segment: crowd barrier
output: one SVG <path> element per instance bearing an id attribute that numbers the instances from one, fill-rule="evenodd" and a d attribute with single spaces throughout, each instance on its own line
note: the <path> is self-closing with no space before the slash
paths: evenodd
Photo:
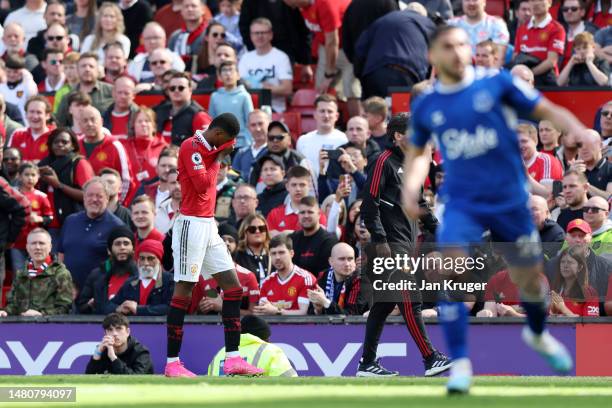
<path id="1" fill-rule="evenodd" d="M 542 88 L 541 90 L 548 99 L 566 108 L 572 112 L 588 127 L 593 127 L 595 115 L 599 108 L 606 102 L 612 99 L 612 88 L 606 87 L 589 88 L 581 87 L 565 87 L 561 88 Z M 391 97 L 392 110 L 393 114 L 410 111 L 410 89 L 406 87 L 390 87 L 389 90 Z"/>
<path id="2" fill-rule="evenodd" d="M 95 346 L 102 339 L 101 317 L 64 316 L 43 318 L 7 318 L 0 321 L 0 375 L 82 374 Z M 283 348 L 300 376 L 354 376 L 361 352 L 366 319 L 360 317 L 310 317 L 270 318 L 273 342 Z M 547 364 L 521 341 L 520 334 L 523 324 L 521 318 L 497 318 L 493 319 L 472 319 L 469 335 L 469 347 L 476 374 L 485 375 L 554 375 Z M 571 375 L 584 376 L 612 376 L 612 318 L 552 318 L 548 326 L 550 331 L 568 347 L 577 362 Z M 205 374 L 209 363 L 214 355 L 223 345 L 223 330 L 218 317 L 203 317 L 187 316 L 181 358 L 189 368 L 199 374 Z M 400 317 L 391 317 L 388 321 L 379 346 L 379 355 L 388 369 L 397 370 L 403 375 L 423 375 L 422 359 Z M 166 337 L 165 317 L 144 318 L 132 317 L 130 333 L 151 350 L 156 374 L 161 374 L 165 363 Z M 428 332 L 434 345 L 442 351 L 446 351 L 441 328 L 434 319 L 426 319 Z"/>

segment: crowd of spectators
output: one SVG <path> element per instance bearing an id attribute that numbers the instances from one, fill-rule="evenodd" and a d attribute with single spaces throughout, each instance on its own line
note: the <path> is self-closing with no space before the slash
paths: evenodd
<path id="1" fill-rule="evenodd" d="M 367 256 L 372 234 L 360 217 L 363 196 L 380 194 L 379 188 L 364 189 L 369 178 L 376 177 L 372 164 L 386 149 L 401 151 L 408 115 L 391 116 L 387 99 L 390 86 L 412 87 L 414 98 L 430 83 L 433 74 L 427 59 L 428 35 L 441 23 L 457 25 L 468 31 L 476 66 L 494 70 L 508 69 L 531 86 L 604 87 L 611 84 L 612 38 L 609 2 L 576 0 L 517 0 L 503 17 L 486 13 L 486 0 L 441 1 L 355 0 L 211 0 L 136 0 L 115 2 L 19 0 L 11 2 L 14 11 L 0 9 L 0 244 L 0 316 L 74 314 L 165 315 L 173 291 L 171 235 L 182 197 L 177 170 L 178 146 L 220 113 L 232 112 L 242 124 L 235 151 L 218 172 L 215 216 L 219 231 L 233 257 L 244 294 L 242 313 L 259 315 L 364 314 L 369 309 L 368 282 L 361 270 L 369 267 Z M 592 113 L 594 130 L 579 141 L 545 121 L 536 123 L 524 118 L 517 128 L 520 151 L 529 179 L 531 213 L 545 247 L 547 277 L 551 290 L 551 314 L 590 316 L 612 314 L 612 223 L 609 212 L 612 181 L 612 99 Z M 487 290 L 469 304 L 474 316 L 521 316 L 515 289 L 501 261 L 487 266 Z M 283 119 L 298 88 L 317 91 L 310 107 L 312 128 L 302 134 Z M 213 280 L 200 279 L 193 292 L 191 314 L 217 314 L 224 295 Z M 437 194 L 444 179 L 444 164 L 436 151 L 423 196 L 435 215 L 444 210 Z M 419 251 L 425 251 L 434 235 L 423 224 L 413 234 Z M 270 92 L 270 106 L 253 105 L 252 91 Z M 159 104 L 137 105 L 136 95 L 159 95 Z M 208 106 L 201 105 L 193 95 L 211 93 Z M 434 279 L 435 271 L 426 271 L 424 279 Z M 425 314 L 437 315 L 434 304 Z M 101 366 L 99 355 L 90 365 Z M 102 341 L 99 352 L 109 351 Z"/>

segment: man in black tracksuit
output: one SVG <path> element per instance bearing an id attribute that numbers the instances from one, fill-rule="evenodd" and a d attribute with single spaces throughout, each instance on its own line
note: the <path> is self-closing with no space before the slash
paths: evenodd
<path id="1" fill-rule="evenodd" d="M 409 120 L 409 114 L 400 114 L 393 117 L 388 124 L 387 136 L 392 140 L 393 146 L 384 151 L 369 170 L 361 207 L 361 216 L 371 236 L 372 243 L 368 255 L 366 273 L 372 284 L 376 280 L 396 282 L 403 279 L 414 281 L 413 275 L 394 269 L 378 275 L 372 273 L 374 258 L 387 258 L 405 254 L 414 255 L 418 227 L 417 222 L 408 219 L 403 213 L 401 200 L 402 170 L 404 155 L 405 134 Z M 376 351 L 387 316 L 398 306 L 413 339 L 423 357 L 426 377 L 436 375 L 450 368 L 450 360 L 432 346 L 424 327 L 421 314 L 421 295 L 418 290 L 385 292 L 379 291 L 374 287 L 374 301 L 368 316 L 363 352 L 358 369 L 357 376 L 393 376 L 399 373 L 384 369 L 376 359 Z M 422 228 L 433 234 L 438 222 L 422 198 L 422 215 L 420 219 Z"/>

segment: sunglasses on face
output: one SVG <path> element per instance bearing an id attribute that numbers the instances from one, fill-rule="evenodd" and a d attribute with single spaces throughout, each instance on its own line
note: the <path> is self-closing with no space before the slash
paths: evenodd
<path id="1" fill-rule="evenodd" d="M 188 87 L 180 85 L 178 86 L 170 86 L 169 89 L 172 92 L 174 92 L 178 90 L 180 92 L 182 92 Z"/>
<path id="2" fill-rule="evenodd" d="M 264 233 L 266 232 L 267 228 L 267 227 L 263 225 L 261 226 L 251 226 L 247 227 L 246 231 L 249 233 L 253 234 L 257 232 Z"/>
<path id="3" fill-rule="evenodd" d="M 598 207 L 594 207 L 584 206 L 583 208 L 583 212 L 586 213 L 590 213 L 590 212 L 594 213 L 598 213 L 601 211 L 605 211 L 607 210 Z"/>
<path id="4" fill-rule="evenodd" d="M 214 32 L 210 34 L 213 38 L 218 38 L 218 37 L 222 38 L 226 38 L 226 34 L 223 32 Z"/>
<path id="5" fill-rule="evenodd" d="M 609 111 L 605 110 L 601 112 L 601 116 L 609 118 L 610 117 L 612 117 L 612 111 Z"/>
<path id="6" fill-rule="evenodd" d="M 157 61 L 152 61 L 149 63 L 153 66 L 162 65 L 167 63 L 169 61 L 161 60 L 155 60 Z"/>
<path id="7" fill-rule="evenodd" d="M 283 140 L 285 136 L 283 135 L 269 135 L 268 137 L 268 141 L 273 142 L 279 142 Z"/>
<path id="8" fill-rule="evenodd" d="M 62 41 L 60 40 L 64 39 L 64 36 L 48 36 L 46 37 L 48 41 Z"/>
<path id="9" fill-rule="evenodd" d="M 563 7 L 562 10 L 564 12 L 569 12 L 567 11 L 575 12 L 579 10 L 579 7 L 575 6 L 570 6 L 572 7 Z"/>
<path id="10" fill-rule="evenodd" d="M 61 65 L 63 64 L 63 60 L 59 60 L 53 59 L 49 61 L 50 65 Z"/>

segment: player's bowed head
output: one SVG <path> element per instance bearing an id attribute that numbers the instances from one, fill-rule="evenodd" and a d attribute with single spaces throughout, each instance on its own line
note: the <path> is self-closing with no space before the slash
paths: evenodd
<path id="1" fill-rule="evenodd" d="M 196 137 L 204 137 L 209 144 L 220 150 L 219 157 L 225 156 L 231 153 L 234 147 L 236 138 L 240 130 L 240 126 L 236 117 L 230 113 L 223 113 L 213 119 L 207 130 L 203 134 L 196 132 Z"/>

